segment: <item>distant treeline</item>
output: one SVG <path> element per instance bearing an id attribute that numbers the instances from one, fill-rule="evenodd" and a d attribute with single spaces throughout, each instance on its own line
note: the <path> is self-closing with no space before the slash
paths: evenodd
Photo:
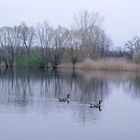
<path id="1" fill-rule="evenodd" d="M 123 50 L 111 51 L 110 48 L 112 46 L 112 42 L 109 36 L 106 34 L 102 25 L 102 18 L 96 13 L 89 13 L 88 11 L 84 11 L 75 16 L 74 23 L 70 29 L 60 26 L 56 28 L 53 27 L 46 22 L 42 24 L 39 24 L 35 27 L 26 25 L 26 23 L 22 23 L 18 26 L 8 27 L 10 26 L 5 26 L 0 28 L 0 62 L 2 66 L 3 64 L 6 68 L 15 66 L 24 67 L 35 67 L 46 68 L 51 67 L 56 70 L 58 66 L 61 62 L 71 62 L 74 68 L 76 63 L 81 61 L 87 57 L 94 59 L 101 58 L 109 56 L 115 56 L 120 55 L 122 56 L 127 55 L 130 59 L 136 50 L 138 46 L 135 48 L 129 41 L 126 45 L 128 50 L 126 51 Z"/>

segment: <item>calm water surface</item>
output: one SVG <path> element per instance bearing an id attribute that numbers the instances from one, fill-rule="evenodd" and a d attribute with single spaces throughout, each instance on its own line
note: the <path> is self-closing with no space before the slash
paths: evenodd
<path id="1" fill-rule="evenodd" d="M 83 71 L 79 72 L 61 71 L 53 72 L 55 71 L 24 70 L 0 70 L 0 140 L 71 140 L 140 140 L 140 123 L 139 125 L 140 117 L 140 78 L 139 74 L 133 73 L 127 73 L 97 72 Z M 101 99 L 103 100 L 102 111 L 94 108 L 90 109 L 88 104 L 91 102 L 97 102 Z M 71 99 L 69 104 L 65 103 L 61 103 L 58 101 L 58 97 L 66 96 L 67 92 L 71 94 Z"/>

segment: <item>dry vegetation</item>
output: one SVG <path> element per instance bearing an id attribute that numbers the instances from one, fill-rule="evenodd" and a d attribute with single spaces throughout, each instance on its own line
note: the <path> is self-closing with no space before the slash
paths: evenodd
<path id="1" fill-rule="evenodd" d="M 88 58 L 86 58 L 84 62 L 77 64 L 76 68 L 79 69 L 97 70 L 102 70 L 117 71 L 140 71 L 140 65 L 135 64 L 127 61 L 125 59 L 117 58 L 109 58 L 101 59 L 94 61 L 92 59 Z"/>

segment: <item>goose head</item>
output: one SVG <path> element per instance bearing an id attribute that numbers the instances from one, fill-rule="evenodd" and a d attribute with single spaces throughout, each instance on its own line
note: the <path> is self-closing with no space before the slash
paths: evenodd
<path id="1" fill-rule="evenodd" d="M 102 101 L 103 100 L 99 100 L 99 105 L 101 105 Z"/>
<path id="2" fill-rule="evenodd" d="M 70 94 L 67 94 L 66 98 L 67 97 L 68 100 L 70 98 Z"/>

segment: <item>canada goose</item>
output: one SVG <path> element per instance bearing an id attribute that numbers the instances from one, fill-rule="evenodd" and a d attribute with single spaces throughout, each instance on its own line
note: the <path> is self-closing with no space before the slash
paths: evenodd
<path id="1" fill-rule="evenodd" d="M 99 100 L 99 103 L 95 104 L 90 103 L 90 107 L 88 108 L 97 108 L 101 109 L 101 106 L 102 100 Z"/>
<path id="2" fill-rule="evenodd" d="M 59 98 L 59 102 L 65 102 L 69 103 L 69 100 L 68 99 L 70 98 L 70 94 L 68 94 L 67 93 L 66 98 L 60 98 L 59 96 L 58 100 Z"/>

